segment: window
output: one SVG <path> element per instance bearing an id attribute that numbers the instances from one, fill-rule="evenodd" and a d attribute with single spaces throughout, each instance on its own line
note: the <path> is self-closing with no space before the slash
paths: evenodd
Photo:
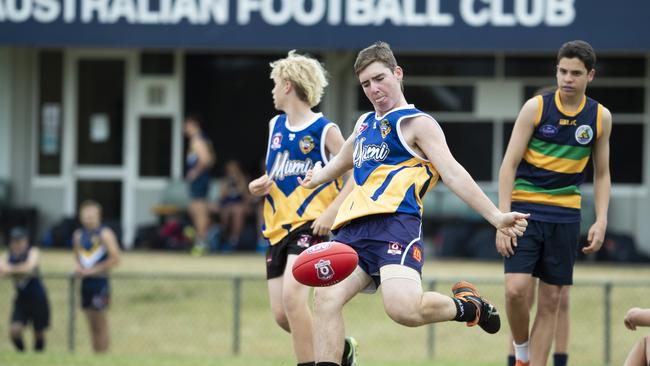
<path id="1" fill-rule="evenodd" d="M 456 122 L 446 123 L 442 122 L 441 126 L 444 132 L 447 143 L 452 153 L 456 159 L 472 176 L 476 181 L 492 181 L 493 127 L 493 123 L 477 122 Z"/>
<path id="2" fill-rule="evenodd" d="M 62 128 L 63 122 L 62 99 L 63 67 L 62 68 L 63 56 L 61 51 L 41 51 L 39 54 L 39 104 L 40 106 L 38 118 L 38 163 L 37 169 L 38 175 L 61 175 L 61 161 L 63 141 Z"/>
<path id="3" fill-rule="evenodd" d="M 555 77 L 557 61 L 555 56 L 551 57 L 519 56 L 508 56 L 505 60 L 505 75 L 513 77 Z M 597 57 L 595 68 L 596 70 L 596 78 L 601 78 L 628 77 L 632 78 L 639 77 L 645 77 L 645 61 L 643 57 L 627 57 L 623 58 L 613 57 Z"/>
<path id="4" fill-rule="evenodd" d="M 474 86 L 445 86 L 436 84 L 431 86 L 411 85 L 405 85 L 404 92 L 407 101 L 413 104 L 419 109 L 424 111 L 441 112 L 472 112 L 474 103 Z M 361 89 L 358 94 L 357 107 L 359 111 L 364 111 L 373 110 L 373 106 L 365 95 Z"/>
<path id="5" fill-rule="evenodd" d="M 174 55 L 170 52 L 143 52 L 140 57 L 140 73 L 143 75 L 170 76 L 174 74 Z"/>
<path id="6" fill-rule="evenodd" d="M 610 173 L 612 183 L 643 184 L 643 164 L 644 124 L 618 124 L 615 120 L 610 138 Z M 585 173 L 585 182 L 593 182 L 593 161 L 590 162 Z"/>
<path id="7" fill-rule="evenodd" d="M 238 160 L 246 172 L 255 175 L 259 174 L 261 165 L 265 155 L 268 138 L 268 121 L 279 112 L 274 109 L 271 93 L 273 82 L 270 78 L 270 70 L 269 63 L 281 57 L 285 57 L 287 53 L 271 55 L 244 55 L 198 54 L 188 53 L 185 59 L 185 112 L 189 114 L 198 114 L 203 118 L 204 131 L 213 142 L 217 160 L 212 175 L 221 175 L 224 163 L 230 159 Z"/>
<path id="8" fill-rule="evenodd" d="M 171 163 L 171 150 L 172 142 L 171 138 L 172 130 L 172 118 L 140 118 L 140 133 L 139 174 L 142 177 L 169 177 L 171 173 L 170 165 Z"/>
<path id="9" fill-rule="evenodd" d="M 475 76 L 493 76 L 495 73 L 495 57 L 485 56 L 421 56 L 396 55 L 399 64 L 404 70 L 405 76 L 407 79 L 412 76 L 437 76 L 452 77 Z"/>

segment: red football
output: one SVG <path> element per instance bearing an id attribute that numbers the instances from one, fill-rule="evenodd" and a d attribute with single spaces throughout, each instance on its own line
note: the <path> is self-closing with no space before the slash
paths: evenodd
<path id="1" fill-rule="evenodd" d="M 307 286 L 318 287 L 329 286 L 340 282 L 352 273 L 356 267 L 358 262 L 358 256 L 354 249 L 342 243 L 336 242 L 324 242 L 314 245 L 302 252 L 297 258 L 293 266 L 292 271 L 294 278 L 299 282 Z"/>

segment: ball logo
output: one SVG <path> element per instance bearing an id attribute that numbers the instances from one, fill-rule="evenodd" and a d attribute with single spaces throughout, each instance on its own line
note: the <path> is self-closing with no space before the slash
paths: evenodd
<path id="1" fill-rule="evenodd" d="M 332 279 L 334 275 L 334 272 L 331 266 L 331 262 L 330 260 L 326 260 L 320 259 L 314 266 L 316 270 L 318 279 L 324 281 L 326 281 Z"/>
<path id="2" fill-rule="evenodd" d="M 324 242 L 312 246 L 307 249 L 306 250 L 307 253 L 311 254 L 320 252 L 324 251 L 328 249 L 332 246 L 332 242 Z"/>
<path id="3" fill-rule="evenodd" d="M 584 145 L 588 144 L 592 140 L 593 136 L 593 132 L 592 128 L 588 125 L 581 125 L 576 129 L 575 136 L 576 141 L 581 144 Z"/>
<path id="4" fill-rule="evenodd" d="M 280 148 L 281 146 L 282 139 L 282 135 L 280 132 L 273 134 L 271 141 L 271 149 L 276 150 Z"/>

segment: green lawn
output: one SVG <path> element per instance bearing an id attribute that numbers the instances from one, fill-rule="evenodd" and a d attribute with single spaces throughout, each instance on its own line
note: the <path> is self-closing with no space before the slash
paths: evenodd
<path id="1" fill-rule="evenodd" d="M 217 256 L 196 258 L 180 253 L 131 252 L 124 254 L 123 262 L 113 279 L 113 303 L 109 313 L 112 337 L 111 354 L 98 357 L 91 355 L 85 319 L 76 307 L 75 354 L 68 354 L 69 282 L 65 274 L 72 268 L 73 262 L 70 252 L 49 251 L 44 253 L 42 269 L 45 275 L 53 313 L 52 327 L 48 334 L 48 352 L 43 355 L 15 355 L 7 338 L 0 338 L 0 365 L 194 365 L 294 365 L 289 336 L 275 326 L 269 308 L 264 275 L 264 260 L 262 256 Z M 436 289 L 447 294 L 454 280 L 462 278 L 479 280 L 482 293 L 496 303 L 502 313 L 504 326 L 498 335 L 490 336 L 475 328 L 452 322 L 412 329 L 396 325 L 383 313 L 380 295 L 359 295 L 345 308 L 346 330 L 360 341 L 362 364 L 383 365 L 458 365 L 470 363 L 482 366 L 504 364 L 508 340 L 508 330 L 503 303 L 502 269 L 500 263 L 452 261 L 430 261 L 425 264 L 424 278 L 438 278 Z M 632 332 L 623 329 L 622 318 L 626 309 L 632 305 L 650 306 L 646 301 L 648 287 L 622 286 L 628 281 L 649 278 L 650 269 L 644 267 L 588 266 L 579 264 L 576 273 L 578 284 L 572 291 L 571 365 L 603 365 L 604 339 L 604 288 L 595 281 L 616 280 L 611 299 L 612 364 L 621 364 L 632 344 L 644 334 L 640 331 Z M 233 356 L 234 296 L 233 273 L 246 276 L 241 284 L 240 340 L 238 356 Z M 0 282 L 0 317 L 8 318 L 12 295 L 11 282 L 4 280 Z M 7 322 L 0 322 L 0 335 L 7 335 Z M 431 333 L 433 337 L 432 348 L 428 345 Z M 430 351 L 434 358 L 429 361 Z"/>

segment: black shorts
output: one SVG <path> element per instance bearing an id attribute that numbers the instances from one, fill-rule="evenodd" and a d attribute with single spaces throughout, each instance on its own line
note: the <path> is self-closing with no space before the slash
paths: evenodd
<path id="1" fill-rule="evenodd" d="M 515 254 L 504 260 L 505 273 L 525 273 L 530 274 L 549 284 L 558 285 L 573 285 L 573 267 L 576 259 L 579 241 L 580 223 L 552 223 L 529 220 L 527 228 L 523 236 L 517 239 L 518 246 L 514 248 Z"/>
<path id="2" fill-rule="evenodd" d="M 312 245 L 328 240 L 328 237 L 313 236 L 311 227 L 312 221 L 309 221 L 291 232 L 279 242 L 275 245 L 271 245 L 267 251 L 266 257 L 267 279 L 271 279 L 279 277 L 283 275 L 285 270 L 288 255 L 293 254 L 297 255 Z"/>
<path id="3" fill-rule="evenodd" d="M 42 296 L 29 297 L 17 296 L 14 301 L 12 314 L 11 317 L 11 323 L 20 323 L 25 326 L 31 323 L 35 331 L 39 332 L 48 328 L 50 324 L 50 310 L 47 297 L 43 294 Z"/>
<path id="4" fill-rule="evenodd" d="M 91 310 L 102 311 L 108 309 L 110 302 L 110 283 L 107 277 L 89 277 L 83 279 L 81 285 L 81 298 L 82 308 L 85 310 Z"/>

